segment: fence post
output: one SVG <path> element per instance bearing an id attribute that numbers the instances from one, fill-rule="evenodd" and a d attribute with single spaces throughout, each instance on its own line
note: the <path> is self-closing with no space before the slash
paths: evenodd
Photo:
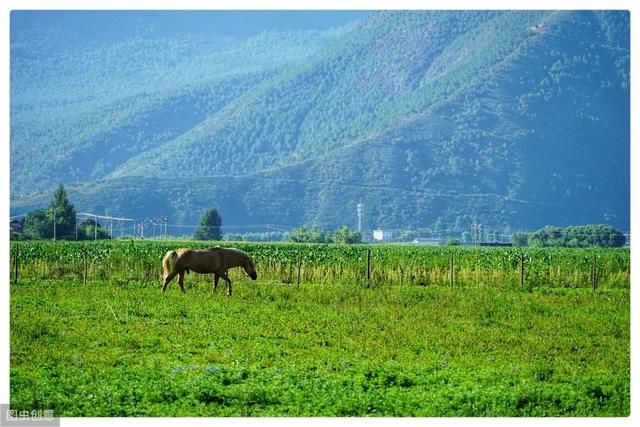
<path id="1" fill-rule="evenodd" d="M 475 258 L 475 266 L 474 270 L 475 274 L 475 282 L 476 288 L 479 288 L 479 256 L 477 247 L 474 246 Z"/>
<path id="2" fill-rule="evenodd" d="M 299 252 L 298 260 L 297 277 L 297 286 L 299 289 L 300 282 L 301 268 L 302 260 L 302 256 Z"/>
<path id="3" fill-rule="evenodd" d="M 84 251 L 83 252 L 83 284 L 86 285 L 87 281 L 88 270 L 86 269 L 88 268 L 87 263 L 87 254 L 86 250 Z"/>
<path id="4" fill-rule="evenodd" d="M 371 283 L 370 282 L 371 276 L 371 250 L 372 249 L 368 248 L 367 257 L 367 284 Z"/>
<path id="5" fill-rule="evenodd" d="M 454 256 L 453 252 L 451 252 L 450 257 L 450 287 L 453 287 L 454 285 Z"/>
<path id="6" fill-rule="evenodd" d="M 592 261 L 591 269 L 591 273 L 592 291 L 595 292 L 597 283 L 597 265 L 596 267 L 597 261 L 597 255 L 594 254 Z"/>
<path id="7" fill-rule="evenodd" d="M 545 256 L 546 260 L 546 278 L 545 282 L 547 287 L 551 287 L 550 282 L 550 273 L 551 255 L 546 254 L 548 255 Z"/>
<path id="8" fill-rule="evenodd" d="M 524 257 L 524 252 L 521 256 L 520 275 L 520 286 L 522 290 L 524 287 L 525 266 Z"/>
<path id="9" fill-rule="evenodd" d="M 19 246 L 16 242 L 15 249 L 14 269 L 14 286 L 18 284 L 19 264 L 18 257 L 19 259 Z"/>

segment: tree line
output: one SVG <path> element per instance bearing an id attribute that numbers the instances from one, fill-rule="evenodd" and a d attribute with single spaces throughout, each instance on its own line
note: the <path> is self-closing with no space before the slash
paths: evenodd
<path id="1" fill-rule="evenodd" d="M 609 225 L 585 225 L 583 226 L 570 226 L 563 228 L 547 226 L 532 233 L 521 232 L 512 234 L 512 245 L 517 246 L 548 247 L 552 246 L 559 247 L 623 247 L 626 243 L 626 237 L 619 231 Z"/>
<path id="2" fill-rule="evenodd" d="M 14 240 L 43 240 L 47 239 L 76 240 L 111 239 L 112 237 L 106 229 L 95 219 L 86 219 L 78 223 L 76 211 L 69 199 L 63 185 L 61 183 L 54 193 L 53 199 L 47 208 L 30 212 L 20 222 L 22 232 L 12 230 L 10 238 Z M 201 218 L 200 223 L 193 236 L 193 240 L 222 240 L 221 228 L 222 219 L 216 208 L 212 208 L 205 211 Z"/>
<path id="3" fill-rule="evenodd" d="M 86 219 L 78 223 L 76 211 L 69 199 L 63 185 L 59 184 L 48 207 L 28 213 L 21 222 L 21 231 L 11 231 L 11 240 L 43 240 L 47 239 L 74 240 L 108 239 L 112 238 L 107 230 L 95 219 Z M 309 229 L 302 227 L 294 230 L 290 233 L 285 233 L 290 242 L 319 243 L 340 243 L 349 244 L 362 242 L 362 233 L 351 231 L 345 225 L 334 232 L 323 232 L 315 226 Z M 193 240 L 222 240 L 224 236 L 221 230 L 222 224 L 222 218 L 217 208 L 208 208 L 200 218 L 199 224 L 192 236 Z M 286 235 L 281 233 L 281 239 Z"/>
<path id="4" fill-rule="evenodd" d="M 78 223 L 74 206 L 70 202 L 63 185 L 61 183 L 54 193 L 52 200 L 47 208 L 28 213 L 21 222 L 22 233 L 11 231 L 11 240 L 26 239 L 40 240 L 45 239 L 77 240 L 100 239 L 111 239 L 108 231 L 95 219 L 86 219 Z M 521 232 L 512 234 L 511 243 L 515 246 L 550 247 L 622 247 L 627 243 L 625 235 L 611 225 L 595 225 L 569 226 L 564 228 L 548 226 L 531 233 Z M 316 226 L 295 228 L 286 236 L 290 242 L 305 243 L 325 243 L 356 244 L 364 242 L 362 234 L 343 225 L 338 230 L 330 232 L 321 230 Z M 193 240 L 223 240 L 223 235 L 221 231 L 222 218 L 217 208 L 209 208 L 201 216 L 199 225 L 193 235 Z M 447 245 L 460 244 L 457 240 L 449 239 Z"/>
<path id="5" fill-rule="evenodd" d="M 21 222 L 22 228 L 22 233 L 11 231 L 11 239 L 18 240 L 22 239 L 37 240 L 50 239 L 73 240 L 106 239 L 112 238 L 105 228 L 95 219 L 86 219 L 78 223 L 75 208 L 70 202 L 63 185 L 61 183 L 54 193 L 53 198 L 48 207 L 28 213 Z"/>
<path id="6" fill-rule="evenodd" d="M 328 243 L 351 244 L 355 244 L 362 243 L 362 234 L 357 231 L 351 231 L 348 227 L 343 225 L 336 232 L 329 232 L 321 231 L 316 225 L 308 229 L 303 226 L 292 230 L 289 236 L 289 241 L 300 243 Z"/>

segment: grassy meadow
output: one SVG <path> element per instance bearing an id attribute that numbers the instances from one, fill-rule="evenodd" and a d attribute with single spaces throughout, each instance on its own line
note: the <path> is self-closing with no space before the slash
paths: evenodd
<path id="1" fill-rule="evenodd" d="M 624 272 L 617 273 L 619 282 L 593 290 L 588 286 L 517 286 L 489 285 L 447 286 L 446 273 L 442 283 L 415 280 L 390 284 L 374 280 L 324 282 L 279 280 L 264 273 L 255 283 L 235 272 L 234 297 L 226 297 L 223 285 L 212 295 L 209 276 L 191 274 L 185 279 L 187 292 L 184 296 L 173 282 L 163 297 L 156 273 L 103 274 L 94 266 L 85 284 L 74 267 L 67 270 L 50 259 L 31 264 L 22 259 L 24 275 L 15 285 L 12 281 L 10 308 L 11 333 L 10 400 L 12 410 L 54 409 L 56 416 L 627 416 L 630 411 L 630 310 L 629 285 L 622 286 Z M 258 261 L 258 273 L 270 271 L 265 261 Z M 154 261 L 164 247 L 149 255 Z"/>

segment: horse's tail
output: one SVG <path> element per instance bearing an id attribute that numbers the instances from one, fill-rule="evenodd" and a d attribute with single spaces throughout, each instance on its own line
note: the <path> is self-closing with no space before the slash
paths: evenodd
<path id="1" fill-rule="evenodd" d="M 163 267 L 164 273 L 163 278 L 167 279 L 166 278 L 169 274 L 171 270 L 171 261 L 175 262 L 175 260 L 177 257 L 177 252 L 175 251 L 168 251 L 164 257 L 163 260 Z"/>

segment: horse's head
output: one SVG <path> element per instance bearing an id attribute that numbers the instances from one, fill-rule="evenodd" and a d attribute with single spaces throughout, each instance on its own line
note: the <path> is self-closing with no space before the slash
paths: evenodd
<path id="1" fill-rule="evenodd" d="M 247 261 L 243 267 L 246 273 L 250 276 L 252 280 L 256 280 L 257 278 L 257 273 L 255 267 L 251 258 L 247 257 Z"/>

